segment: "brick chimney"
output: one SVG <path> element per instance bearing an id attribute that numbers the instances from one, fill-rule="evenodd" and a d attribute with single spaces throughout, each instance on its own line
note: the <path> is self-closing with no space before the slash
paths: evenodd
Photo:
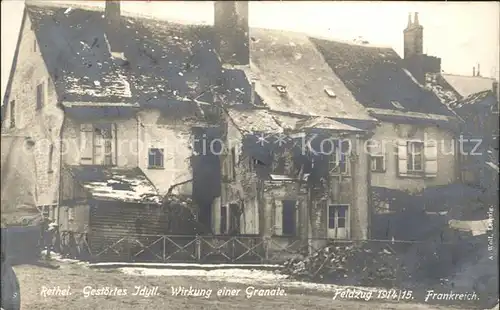
<path id="1" fill-rule="evenodd" d="M 221 59 L 222 63 L 236 65 L 248 65 L 250 62 L 249 37 L 248 1 L 215 1 L 214 8 L 214 20 L 215 42 L 217 52 Z"/>
<path id="2" fill-rule="evenodd" d="M 105 17 L 106 27 L 105 32 L 107 40 L 109 44 L 109 49 L 113 58 L 124 59 L 124 55 L 123 46 L 121 43 L 120 33 L 121 25 L 121 18 L 120 1 L 111 1 L 107 0 L 105 7 Z"/>
<path id="3" fill-rule="evenodd" d="M 408 19 L 408 24 L 406 28 L 403 32 L 404 34 L 404 58 L 406 59 L 416 55 L 423 55 L 423 26 L 419 25 L 418 13 L 414 13 L 414 19 L 412 23 L 411 18 L 411 14 L 409 14 Z"/>
<path id="4" fill-rule="evenodd" d="M 414 13 L 414 18 L 412 22 L 411 12 L 408 17 L 408 23 L 403 32 L 404 36 L 404 63 L 406 68 L 410 71 L 417 81 L 418 81 L 422 84 L 426 84 L 426 74 L 441 74 L 441 59 L 437 57 L 427 55 L 423 53 L 423 27 L 419 22 L 419 18 L 418 13 Z"/>

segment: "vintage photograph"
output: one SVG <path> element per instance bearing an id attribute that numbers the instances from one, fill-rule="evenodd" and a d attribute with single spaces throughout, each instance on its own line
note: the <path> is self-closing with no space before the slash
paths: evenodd
<path id="1" fill-rule="evenodd" d="M 1 188 L 1 310 L 68 309 L 260 309 L 419 309 L 424 310 L 499 309 L 498 260 L 500 2 L 226 1 L 62 1 L 9 0 L 1 2 L 2 23 Z"/>

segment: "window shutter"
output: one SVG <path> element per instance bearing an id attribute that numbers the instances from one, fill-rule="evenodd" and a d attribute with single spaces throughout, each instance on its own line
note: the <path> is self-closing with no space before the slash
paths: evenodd
<path id="1" fill-rule="evenodd" d="M 87 164 L 92 163 L 93 153 L 93 127 L 90 125 L 86 124 L 82 124 L 80 130 L 80 159 L 82 163 L 83 164 Z"/>
<path id="2" fill-rule="evenodd" d="M 283 226 L 282 228 L 283 222 L 283 208 L 282 203 L 278 203 L 276 204 L 275 205 L 275 214 L 274 221 L 275 231 L 275 235 L 282 235 L 283 233 Z"/>
<path id="3" fill-rule="evenodd" d="M 403 140 L 398 140 L 397 145 L 398 169 L 398 173 L 400 176 L 404 176 L 408 174 L 407 161 L 408 159 L 407 142 Z"/>
<path id="4" fill-rule="evenodd" d="M 425 172 L 426 177 L 436 177 L 437 175 L 437 171 L 438 167 L 437 162 L 437 146 L 436 141 L 426 141 L 425 145 L 424 146 L 424 154 L 425 162 L 424 166 Z"/>

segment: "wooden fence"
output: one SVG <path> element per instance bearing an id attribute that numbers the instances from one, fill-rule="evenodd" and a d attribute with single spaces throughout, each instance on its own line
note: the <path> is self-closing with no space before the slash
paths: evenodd
<path id="1" fill-rule="evenodd" d="M 116 236 L 104 238 L 91 237 L 84 233 L 79 233 L 62 231 L 54 247 L 64 256 L 98 262 L 111 262 L 116 261 L 125 262 L 214 263 L 279 263 L 299 255 L 306 255 L 321 246 L 297 238 L 281 237 L 271 237 L 266 239 L 260 236 L 198 235 L 149 235 L 145 234 L 137 235 Z"/>

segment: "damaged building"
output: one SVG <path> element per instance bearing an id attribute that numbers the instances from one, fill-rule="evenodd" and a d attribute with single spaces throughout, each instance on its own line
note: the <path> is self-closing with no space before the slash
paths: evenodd
<path id="1" fill-rule="evenodd" d="M 423 139 L 424 135 L 447 140 L 453 137 L 453 114 L 431 88 L 423 86 L 425 80 L 391 49 L 368 46 L 364 43 L 343 43 L 314 38 L 305 34 L 248 27 L 248 2 L 215 2 L 214 26 L 184 25 L 122 14 L 119 1 L 106 1 L 105 10 L 51 5 L 27 5 L 16 61 L 35 59 L 44 71 L 36 76 L 14 76 L 10 79 L 19 85 L 26 80 L 40 81 L 30 93 L 36 94 L 36 102 L 18 90 L 12 90 L 5 126 L 28 128 L 32 119 L 42 124 L 53 124 L 43 135 L 54 137 L 44 161 L 49 161 L 55 198 L 50 214 L 60 223 L 60 230 L 81 236 L 93 255 L 101 253 L 124 255 L 131 252 L 130 243 L 141 243 L 136 252 L 155 252 L 156 258 L 166 260 L 170 257 L 160 245 L 168 239 L 176 252 L 188 252 L 178 259 L 203 260 L 204 252 L 229 252 L 228 240 L 238 235 L 243 246 L 231 259 L 249 253 L 266 260 L 284 248 L 318 247 L 329 240 L 367 240 L 372 234 L 371 185 L 402 190 L 419 190 L 428 185 L 449 183 L 457 177 L 455 157 L 439 157 L 435 144 L 425 158 L 408 158 L 409 140 Z M 374 154 L 365 150 L 368 140 L 389 138 L 400 143 L 386 153 Z M 415 53 L 420 53 L 414 41 L 404 40 Z M 51 111 L 50 123 L 43 120 L 44 110 Z M 183 241 L 171 241 L 178 234 L 184 234 Z M 17 110 L 28 115 L 14 120 Z M 127 250 L 118 250 L 117 244 L 127 245 Z M 41 139 L 33 136 L 36 148 Z M 27 71 L 38 72 L 30 66 Z"/>

